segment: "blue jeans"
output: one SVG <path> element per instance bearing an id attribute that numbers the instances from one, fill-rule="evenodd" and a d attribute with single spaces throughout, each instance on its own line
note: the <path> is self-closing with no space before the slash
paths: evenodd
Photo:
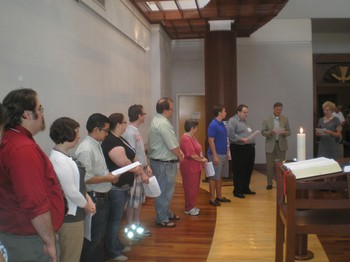
<path id="1" fill-rule="evenodd" d="M 105 262 L 104 258 L 101 245 L 102 240 L 105 232 L 107 221 L 110 203 L 110 199 L 97 198 L 91 197 L 96 206 L 96 215 L 92 216 L 91 229 L 91 241 L 84 238 L 82 253 L 80 261 L 83 262 Z"/>
<path id="2" fill-rule="evenodd" d="M 155 207 L 157 216 L 155 221 L 159 223 L 169 221 L 169 218 L 174 214 L 170 210 L 170 205 L 173 197 L 175 186 L 175 180 L 177 168 L 177 163 L 167 163 L 150 160 L 150 165 L 154 175 L 156 176 L 161 191 L 161 195 L 155 199 Z"/>
<path id="3" fill-rule="evenodd" d="M 121 255 L 121 251 L 126 247 L 121 241 L 119 237 L 120 225 L 124 214 L 126 202 L 128 201 L 129 193 L 129 189 L 118 189 L 112 188 L 110 192 L 111 202 L 108 219 L 105 236 L 104 248 L 105 252 L 105 258 L 111 259 Z"/>

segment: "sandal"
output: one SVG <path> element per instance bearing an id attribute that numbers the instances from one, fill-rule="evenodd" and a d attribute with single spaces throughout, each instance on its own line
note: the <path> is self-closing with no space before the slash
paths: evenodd
<path id="1" fill-rule="evenodd" d="M 220 198 L 216 198 L 216 201 L 221 202 L 227 202 L 225 203 L 231 202 L 231 200 L 226 198 L 227 197 L 224 197 Z"/>
<path id="2" fill-rule="evenodd" d="M 156 225 L 162 227 L 174 227 L 177 225 L 173 222 L 169 221 L 166 221 L 162 222 L 156 222 Z"/>
<path id="3" fill-rule="evenodd" d="M 170 218 L 169 216 L 169 220 L 175 221 L 173 220 L 180 220 L 180 217 L 175 214 L 173 214 Z"/>

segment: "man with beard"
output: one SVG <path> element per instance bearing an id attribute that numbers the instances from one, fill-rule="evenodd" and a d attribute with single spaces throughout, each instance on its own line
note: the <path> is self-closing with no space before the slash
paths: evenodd
<path id="1" fill-rule="evenodd" d="M 63 195 L 52 165 L 48 158 L 33 139 L 34 135 L 44 130 L 45 126 L 43 108 L 34 90 L 24 88 L 11 91 L 3 100 L 7 122 L 3 136 L 0 151 L 0 239 L 7 248 L 9 261 L 57 261 L 55 232 L 59 229 L 62 224 L 64 216 L 64 206 Z"/>

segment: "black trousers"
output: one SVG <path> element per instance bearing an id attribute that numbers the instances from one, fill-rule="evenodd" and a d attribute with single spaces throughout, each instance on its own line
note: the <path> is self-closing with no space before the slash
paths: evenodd
<path id="1" fill-rule="evenodd" d="M 255 157 L 255 144 L 248 144 L 242 145 L 230 144 L 230 149 L 232 161 L 233 178 L 234 188 L 234 193 L 244 193 L 250 190 L 250 186 L 249 188 L 252 172 L 254 167 Z"/>

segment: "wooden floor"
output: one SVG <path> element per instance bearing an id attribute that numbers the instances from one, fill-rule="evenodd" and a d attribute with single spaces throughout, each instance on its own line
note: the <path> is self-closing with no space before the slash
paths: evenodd
<path id="1" fill-rule="evenodd" d="M 191 261 L 206 261 L 210 250 L 214 233 L 217 213 L 216 208 L 208 205 L 207 195 L 207 191 L 200 189 L 198 200 L 198 205 L 201 209 L 201 216 L 189 216 L 184 214 L 184 201 L 182 184 L 177 183 L 172 204 L 173 212 L 181 217 L 180 221 L 176 221 L 176 227 L 172 228 L 162 228 L 155 225 L 155 220 L 154 199 L 149 198 L 143 207 L 142 214 L 142 224 L 150 230 L 152 234 L 150 237 L 144 237 L 140 242 L 131 241 L 132 249 L 130 253 L 124 254 L 129 257 L 129 261 L 142 262 L 162 262 Z"/>
<path id="2" fill-rule="evenodd" d="M 207 183 L 202 183 L 197 206 L 201 209 L 201 213 L 197 218 L 183 214 L 184 208 L 183 192 L 180 175 L 178 174 L 172 209 L 181 219 L 175 228 L 160 228 L 156 226 L 154 221 L 155 215 L 153 199 L 147 199 L 142 212 L 142 223 L 151 230 L 152 235 L 137 242 L 131 241 L 132 251 L 126 254 L 129 258 L 129 261 L 144 262 L 206 261 L 211 262 L 222 261 L 226 262 L 237 261 L 263 261 L 270 262 L 274 261 L 275 237 L 275 188 L 270 191 L 266 191 L 266 177 L 260 173 L 255 171 L 252 178 L 251 189 L 257 192 L 256 196 L 248 196 L 244 199 L 232 198 L 232 183 L 226 183 L 222 190 L 224 196 L 231 198 L 232 202 L 223 204 L 218 208 L 208 205 L 209 196 Z M 322 262 L 341 262 L 350 261 L 350 237 L 344 237 L 322 236 L 322 245 L 316 235 L 309 235 L 309 249 L 313 251 L 315 255 L 314 259 L 309 261 Z"/>

